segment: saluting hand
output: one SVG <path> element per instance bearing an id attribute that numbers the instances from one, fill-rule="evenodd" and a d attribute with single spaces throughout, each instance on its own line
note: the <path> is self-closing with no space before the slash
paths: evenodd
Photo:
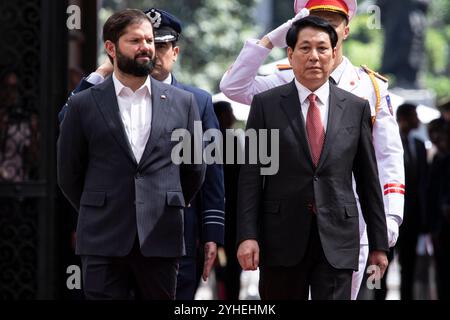
<path id="1" fill-rule="evenodd" d="M 305 17 L 309 15 L 309 10 L 305 8 L 304 8 L 299 12 L 297 13 L 295 17 L 287 21 L 266 35 L 266 36 L 270 41 L 273 46 L 281 48 L 285 48 L 287 45 L 286 40 L 286 36 L 288 31 L 291 27 L 294 22 Z"/>
<path id="2" fill-rule="evenodd" d="M 113 65 L 109 59 L 108 56 L 101 65 L 97 68 L 96 72 L 105 78 L 111 74 L 113 73 L 114 69 Z"/>

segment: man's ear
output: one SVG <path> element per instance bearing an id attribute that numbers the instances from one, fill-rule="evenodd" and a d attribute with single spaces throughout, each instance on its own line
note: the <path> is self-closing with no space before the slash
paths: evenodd
<path id="1" fill-rule="evenodd" d="M 113 59 L 117 58 L 116 57 L 116 49 L 115 45 L 112 41 L 108 40 L 104 43 L 105 50 L 108 55 L 109 56 Z"/>
<path id="2" fill-rule="evenodd" d="M 287 47 L 287 56 L 290 64 L 292 67 L 292 61 L 293 49 L 291 47 Z"/>
<path id="3" fill-rule="evenodd" d="M 346 40 L 348 37 L 350 32 L 350 28 L 349 25 L 346 25 L 344 29 L 343 38 L 343 40 Z"/>
<path id="4" fill-rule="evenodd" d="M 335 47 L 334 47 L 332 52 L 332 56 L 334 60 L 336 57 L 337 48 Z"/>
<path id="5" fill-rule="evenodd" d="M 177 59 L 179 52 L 179 47 L 177 46 L 176 45 L 173 49 L 173 61 L 175 62 Z"/>

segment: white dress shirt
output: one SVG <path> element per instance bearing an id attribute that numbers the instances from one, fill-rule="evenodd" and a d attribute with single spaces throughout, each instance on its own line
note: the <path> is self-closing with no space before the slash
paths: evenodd
<path id="1" fill-rule="evenodd" d="M 340 82 L 344 73 L 348 67 L 348 62 L 349 62 L 345 57 L 343 60 L 330 75 L 336 83 L 338 86 Z"/>
<path id="2" fill-rule="evenodd" d="M 117 78 L 113 72 L 112 77 L 114 84 L 118 104 L 122 121 L 136 161 L 139 163 L 150 135 L 152 116 L 152 112 L 151 89 L 150 78 L 148 77 L 143 85 L 134 92 L 129 87 L 125 87 Z"/>
<path id="3" fill-rule="evenodd" d="M 309 107 L 309 101 L 308 96 L 313 92 L 317 97 L 316 101 L 318 107 L 320 111 L 321 120 L 326 133 L 327 128 L 329 107 L 329 94 L 330 92 L 329 87 L 329 83 L 328 81 L 319 88 L 314 92 L 311 91 L 305 87 L 299 82 L 295 78 L 295 84 L 297 88 L 301 105 L 301 108 L 305 124 L 306 124 L 307 114 Z"/>
<path id="4" fill-rule="evenodd" d="M 172 75 L 173 74 L 169 73 L 168 77 L 162 81 L 164 83 L 170 85 L 172 85 Z"/>

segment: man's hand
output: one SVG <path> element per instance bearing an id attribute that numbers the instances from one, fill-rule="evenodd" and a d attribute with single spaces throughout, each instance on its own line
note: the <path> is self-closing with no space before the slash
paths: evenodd
<path id="1" fill-rule="evenodd" d="M 304 8 L 298 13 L 297 13 L 295 17 L 289 20 L 272 31 L 265 36 L 269 39 L 273 46 L 281 48 L 285 48 L 287 46 L 286 39 L 286 35 L 288 31 L 294 22 L 305 17 L 309 15 L 309 10 L 305 8 Z"/>
<path id="2" fill-rule="evenodd" d="M 238 248 L 237 255 L 238 260 L 243 270 L 257 270 L 259 263 L 259 246 L 257 240 L 246 240 L 241 242 Z"/>
<path id="3" fill-rule="evenodd" d="M 206 242 L 204 246 L 204 264 L 202 277 L 205 282 L 208 279 L 209 275 L 217 255 L 217 244 L 214 242 Z"/>
<path id="4" fill-rule="evenodd" d="M 388 265 L 388 261 L 387 257 L 386 252 L 382 251 L 373 251 L 369 253 L 368 265 L 370 266 L 373 265 L 378 267 L 380 271 L 380 272 L 379 276 L 378 273 L 375 278 L 375 280 L 381 280 L 383 277 Z"/>
<path id="5" fill-rule="evenodd" d="M 100 65 L 95 72 L 99 74 L 105 78 L 111 74 L 112 74 L 114 69 L 113 65 L 110 61 L 108 57 L 107 57 L 103 63 L 103 64 Z"/>

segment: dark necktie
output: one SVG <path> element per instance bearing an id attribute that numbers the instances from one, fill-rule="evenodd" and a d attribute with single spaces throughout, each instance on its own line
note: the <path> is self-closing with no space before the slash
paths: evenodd
<path id="1" fill-rule="evenodd" d="M 320 157 L 324 142 L 325 137 L 325 133 L 323 124 L 321 120 L 320 111 L 318 107 L 316 102 L 316 98 L 317 98 L 315 94 L 310 94 L 308 97 L 310 103 L 307 114 L 306 124 L 306 128 L 312 159 L 314 166 L 317 167 Z"/>

